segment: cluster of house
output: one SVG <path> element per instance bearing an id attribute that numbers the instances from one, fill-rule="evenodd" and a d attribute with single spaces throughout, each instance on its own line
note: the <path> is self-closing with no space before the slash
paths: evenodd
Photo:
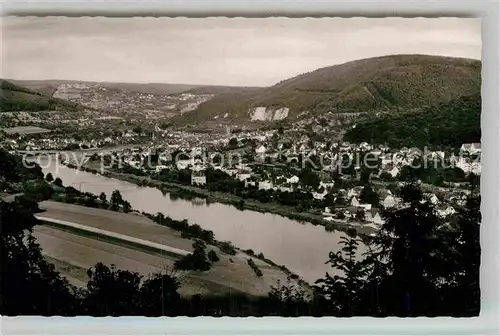
<path id="1" fill-rule="evenodd" d="M 357 152 L 370 153 L 382 163 L 378 174 L 387 173 L 396 179 L 405 165 L 410 165 L 414 159 L 425 154 L 431 158 L 439 158 L 444 159 L 446 155 L 443 151 L 431 151 L 424 153 L 418 148 L 402 148 L 396 151 L 384 146 L 375 147 L 365 142 L 360 144 L 352 144 L 345 142 L 333 144 L 328 148 L 326 143 L 309 141 L 306 137 L 300 138 L 285 149 L 281 141 L 275 147 L 268 139 L 274 135 L 274 131 L 240 134 L 237 140 L 241 142 L 244 137 L 251 137 L 261 142 L 253 149 L 256 158 L 262 158 L 284 154 L 290 158 L 296 157 L 300 153 L 306 153 L 318 155 L 331 153 L 333 159 L 347 155 L 353 160 Z M 344 207 L 334 206 L 325 208 L 322 214 L 325 220 L 344 220 L 361 223 L 368 226 L 379 227 L 383 222 L 379 209 L 402 206 L 402 201 L 388 190 L 383 189 L 378 191 L 381 200 L 378 208 L 368 204 L 364 204 L 359 201 L 362 188 L 358 186 L 347 190 L 342 189 L 335 192 L 334 198 L 341 197 L 349 203 Z M 272 168 L 268 171 L 256 170 L 252 164 L 240 162 L 232 166 L 213 165 L 213 168 L 218 169 L 245 183 L 245 186 L 254 186 L 261 190 L 276 190 L 289 192 L 302 189 L 299 177 L 292 173 L 280 173 L 275 175 Z M 191 184 L 196 185 L 203 185 L 207 183 L 205 173 L 207 163 L 200 159 L 192 160 L 193 157 L 202 156 L 205 150 L 201 147 L 190 147 L 191 158 L 179 159 L 172 163 L 172 158 L 168 151 L 159 155 L 158 163 L 151 170 L 157 172 L 171 168 L 174 163 L 177 169 L 181 170 L 191 168 Z M 481 144 L 464 144 L 460 150 L 468 155 L 456 156 L 452 154 L 448 159 L 466 172 L 473 172 L 480 175 L 480 163 L 477 159 L 481 153 Z M 453 204 L 458 204 L 463 201 L 465 191 L 450 189 L 450 194 L 445 199 L 439 198 L 434 194 L 425 195 L 428 201 L 436 205 L 439 215 L 445 217 L 455 212 Z M 130 150 L 129 156 L 125 156 L 124 162 L 139 169 L 145 169 L 137 155 L 145 157 L 155 150 L 150 148 L 140 153 L 136 150 Z M 322 200 L 331 192 L 334 182 L 323 179 L 317 189 L 312 191 L 313 199 Z M 168 138 L 186 142 L 189 137 L 184 137 L 182 133 L 171 132 Z M 217 139 L 207 137 L 207 141 L 213 144 L 230 139 L 222 137 Z M 170 141 L 169 150 L 175 150 L 183 147 L 180 143 L 174 144 Z M 331 168 L 327 166 L 322 169 L 327 170 Z M 360 220 L 360 211 L 364 214 Z M 476 155 L 476 160 L 470 157 Z M 354 168 L 359 169 L 358 165 Z"/>
<path id="2" fill-rule="evenodd" d="M 36 139 L 5 139 L 3 142 L 3 147 L 12 150 L 38 151 L 43 150 L 63 150 L 72 145 L 76 147 L 86 149 L 99 148 L 116 144 L 122 143 L 123 139 L 119 137 L 107 137 L 100 139 L 77 140 L 71 136 L 67 137 L 52 136 Z"/>
<path id="3" fill-rule="evenodd" d="M 461 149 L 461 155 L 452 154 L 448 156 L 444 151 L 423 151 L 417 147 L 409 148 L 404 147 L 395 151 L 385 146 L 378 146 L 376 147 L 365 142 L 358 144 L 353 144 L 346 142 L 332 144 L 329 148 L 326 142 L 320 142 L 316 141 L 311 143 L 305 135 L 289 148 L 285 149 L 283 143 L 279 143 L 276 148 L 272 148 L 263 144 L 259 145 L 255 150 L 256 156 L 262 158 L 268 157 L 275 158 L 279 155 L 284 155 L 290 161 L 296 158 L 300 154 L 312 155 L 323 157 L 324 167 L 319 167 L 326 171 L 336 169 L 335 164 L 340 164 L 342 158 L 347 157 L 355 165 L 355 169 L 359 171 L 363 158 L 356 155 L 362 152 L 369 156 L 380 161 L 380 166 L 378 172 L 373 175 L 380 177 L 381 174 L 386 173 L 395 178 L 399 176 L 403 167 L 411 165 L 415 158 L 420 158 L 431 159 L 427 162 L 430 166 L 434 161 L 449 162 L 449 167 L 457 167 L 463 170 L 465 174 L 473 173 L 477 175 L 481 175 L 481 143 L 462 144 Z"/>
<path id="4" fill-rule="evenodd" d="M 344 207 L 326 207 L 322 214 L 325 220 L 330 221 L 340 221 L 354 223 L 377 229 L 384 223 L 381 213 L 381 209 L 399 208 L 407 205 L 398 197 L 393 195 L 391 191 L 386 189 L 379 190 L 380 202 L 377 208 L 369 204 L 363 204 L 359 199 L 362 187 L 355 187 L 348 190 L 340 190 L 336 197 L 345 197 L 348 201 L 348 205 Z M 429 202 L 436 206 L 437 213 L 440 217 L 444 218 L 455 213 L 455 206 L 460 206 L 464 205 L 468 191 L 463 191 L 456 190 L 449 191 L 447 195 L 439 197 L 432 193 L 424 193 L 424 199 L 420 202 Z M 359 213 L 363 214 L 362 218 L 359 218 Z"/>

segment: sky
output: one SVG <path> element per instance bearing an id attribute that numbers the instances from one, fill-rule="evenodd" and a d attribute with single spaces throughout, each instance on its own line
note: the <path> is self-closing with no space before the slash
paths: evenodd
<path id="1" fill-rule="evenodd" d="M 268 86 L 293 76 L 320 68 L 359 59 L 392 54 L 428 54 L 481 59 L 481 20 L 460 18 L 313 18 L 299 19 L 277 18 L 250 19 L 240 18 L 216 18 L 194 19 L 181 18 L 27 17 L 3 17 L 0 26 L 2 37 L 0 44 L 2 59 L 0 70 L 0 78 L 41 80 L 45 79 L 59 79 L 109 82 L 166 83 L 248 86 Z"/>

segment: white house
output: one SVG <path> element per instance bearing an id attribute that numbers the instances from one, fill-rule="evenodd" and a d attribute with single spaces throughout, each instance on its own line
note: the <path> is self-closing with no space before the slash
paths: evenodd
<path id="1" fill-rule="evenodd" d="M 451 206 L 449 206 L 443 209 L 438 209 L 437 211 L 440 216 L 443 217 L 443 218 L 456 212 L 454 208 Z"/>
<path id="2" fill-rule="evenodd" d="M 366 212 L 365 215 L 365 220 L 369 222 L 373 223 L 377 225 L 382 225 L 384 222 L 377 209 L 371 209 L 371 210 Z"/>
<path id="3" fill-rule="evenodd" d="M 192 160 L 188 160 L 190 159 L 186 160 L 177 160 L 176 164 L 178 169 L 181 170 L 186 169 L 192 162 Z"/>
<path id="4" fill-rule="evenodd" d="M 389 153 L 388 155 L 384 155 L 380 157 L 381 161 L 381 164 L 383 167 L 388 165 L 389 164 L 393 162 L 392 156 Z"/>
<path id="5" fill-rule="evenodd" d="M 262 146 L 257 147 L 255 151 L 257 154 L 261 155 L 265 154 L 266 150 L 266 147 L 264 145 L 260 145 Z"/>
<path id="6" fill-rule="evenodd" d="M 278 189 L 283 192 L 292 192 L 293 190 L 292 186 L 288 184 L 286 184 L 278 186 Z"/>
<path id="7" fill-rule="evenodd" d="M 191 184 L 205 185 L 206 183 L 206 176 L 204 175 L 192 175 L 191 178 Z"/>
<path id="8" fill-rule="evenodd" d="M 472 154 L 472 153 L 476 153 L 481 152 L 481 143 L 465 143 L 467 144 L 462 144 L 461 149 L 463 151 L 465 151 Z"/>
<path id="9" fill-rule="evenodd" d="M 475 174 L 476 175 L 481 175 L 481 163 L 479 162 L 474 162 L 471 164 L 470 171 L 470 172 Z"/>
<path id="10" fill-rule="evenodd" d="M 400 171 L 401 170 L 397 167 L 393 167 L 389 172 L 390 175 L 394 178 L 399 175 Z"/>
<path id="11" fill-rule="evenodd" d="M 324 199 L 324 198 L 327 194 L 328 193 L 326 189 L 324 188 L 323 187 L 323 192 L 319 193 L 321 192 L 313 192 L 312 195 L 314 199 L 320 200 Z"/>
<path id="12" fill-rule="evenodd" d="M 287 183 L 294 184 L 298 183 L 299 181 L 299 177 L 298 177 L 295 175 L 289 178 L 287 178 Z"/>
<path id="13" fill-rule="evenodd" d="M 359 195 L 358 191 L 356 189 L 352 188 L 353 189 L 349 189 L 347 193 L 347 196 L 348 198 Z"/>
<path id="14" fill-rule="evenodd" d="M 384 221 L 378 212 L 373 216 L 372 221 L 375 224 L 380 225 L 384 224 Z"/>
<path id="15" fill-rule="evenodd" d="M 241 181 L 244 181 L 250 179 L 252 175 L 250 174 L 252 173 L 248 172 L 242 171 L 243 172 L 239 172 L 236 174 L 236 178 Z"/>
<path id="16" fill-rule="evenodd" d="M 438 198 L 435 194 L 431 193 L 425 193 L 424 195 L 429 201 L 430 202 L 434 205 L 438 204 L 439 203 L 439 199 Z M 422 202 L 422 203 L 426 201 L 424 200 L 420 201 Z"/>
<path id="17" fill-rule="evenodd" d="M 271 181 L 265 180 L 267 181 L 259 181 L 258 184 L 258 189 L 261 190 L 269 190 L 273 188 L 273 183 Z"/>
<path id="18" fill-rule="evenodd" d="M 245 187 L 252 186 L 256 186 L 256 182 L 254 181 L 245 180 L 244 183 L 245 181 Z"/>
<path id="19" fill-rule="evenodd" d="M 371 204 L 359 204 L 358 206 L 362 208 L 366 211 L 367 211 L 371 210 L 372 206 Z"/>
<path id="20" fill-rule="evenodd" d="M 374 147 L 366 142 L 362 142 L 361 144 L 360 142 L 359 148 L 366 150 L 370 150 Z"/>
<path id="21" fill-rule="evenodd" d="M 384 208 L 388 208 L 392 207 L 396 204 L 396 200 L 394 196 L 390 195 L 388 195 L 383 199 L 382 204 Z"/>

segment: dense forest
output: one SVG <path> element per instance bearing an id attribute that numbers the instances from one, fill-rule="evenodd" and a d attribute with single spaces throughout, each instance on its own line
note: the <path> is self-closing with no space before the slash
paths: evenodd
<path id="1" fill-rule="evenodd" d="M 330 112 L 370 112 L 395 109 L 413 109 L 445 102 L 467 95 L 479 94 L 481 87 L 481 62 L 477 60 L 460 58 L 412 54 L 414 55 L 390 55 L 357 60 L 322 68 L 284 80 L 270 87 L 223 94 L 201 104 L 196 111 L 185 113 L 175 121 L 182 123 L 201 123 L 211 121 L 215 116 L 229 113 L 226 120 L 244 125 L 250 121 L 248 110 L 257 107 L 267 107 L 275 110 L 286 107 L 290 109 L 288 118 L 284 121 L 293 120 L 303 112 L 308 111 L 318 117 Z"/>
<path id="2" fill-rule="evenodd" d="M 79 315 L 102 316 L 143 315 L 148 316 L 226 316 L 298 316 L 302 315 L 325 316 L 478 316 L 480 308 L 479 270 L 480 256 L 479 231 L 481 216 L 479 209 L 480 199 L 474 184 L 466 204 L 446 220 L 438 216 L 432 203 L 426 202 L 422 191 L 410 181 L 396 192 L 408 205 L 402 208 L 390 209 L 383 213 L 386 222 L 375 237 L 359 237 L 352 235 L 339 241 L 342 250 L 325 257 L 325 261 L 341 272 L 334 276 L 327 274 L 315 283 L 313 297 L 288 284 L 276 284 L 265 297 L 252 297 L 244 295 L 183 297 L 178 293 L 179 284 L 174 274 L 155 274 L 143 279 L 139 274 L 98 263 L 88 271 L 89 280 L 85 288 L 78 289 L 70 285 L 43 256 L 40 248 L 32 234 L 32 227 L 42 224 L 32 215 L 38 208 L 37 201 L 45 195 L 37 195 L 37 189 L 27 189 L 11 203 L 0 200 L 0 224 L 1 292 L 0 315 L 55 315 L 70 316 Z M 19 168 L 19 160 L 0 150 L 1 156 L 7 163 L 0 166 L 0 175 L 5 183 L 43 180 L 39 167 Z M 356 258 L 357 246 L 363 242 L 371 248 L 360 260 Z M 61 188 L 61 180 L 48 183 Z"/>
<path id="3" fill-rule="evenodd" d="M 417 147 L 421 148 L 425 146 L 442 147 L 459 147 L 464 143 L 480 142 L 481 136 L 480 120 L 481 116 L 481 96 L 479 95 L 465 96 L 447 103 L 440 104 L 426 108 L 419 112 L 389 113 L 371 117 L 367 120 L 356 124 L 355 128 L 350 129 L 345 135 L 344 139 L 351 142 L 360 143 L 364 141 L 377 144 L 386 144 L 393 148 L 410 147 Z"/>

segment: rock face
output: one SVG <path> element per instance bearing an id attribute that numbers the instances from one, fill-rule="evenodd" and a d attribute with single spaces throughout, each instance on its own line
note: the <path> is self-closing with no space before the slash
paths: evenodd
<path id="1" fill-rule="evenodd" d="M 288 117 L 289 109 L 290 108 L 285 107 L 280 109 L 279 109 L 275 111 L 275 112 L 273 120 L 282 120 Z"/>
<path id="2" fill-rule="evenodd" d="M 53 95 L 54 98 L 58 98 L 68 100 L 77 99 L 81 97 L 81 93 L 80 95 L 81 90 L 85 90 L 91 88 L 88 86 L 83 84 L 79 84 L 77 83 L 75 84 L 63 84 L 59 85 Z"/>
<path id="3" fill-rule="evenodd" d="M 270 108 L 262 107 L 257 107 L 249 110 L 250 116 L 251 121 L 273 121 L 282 120 L 288 117 L 289 110 L 290 109 L 286 107 L 275 110 Z"/>

